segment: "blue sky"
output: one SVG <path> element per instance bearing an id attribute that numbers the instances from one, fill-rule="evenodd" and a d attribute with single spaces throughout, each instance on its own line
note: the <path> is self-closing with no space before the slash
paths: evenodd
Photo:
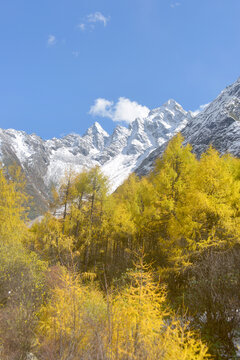
<path id="1" fill-rule="evenodd" d="M 187 110 L 196 110 L 200 105 L 212 101 L 223 88 L 236 80 L 240 75 L 240 0 L 234 0 L 51 0 L 0 0 L 0 127 L 23 130 L 29 133 L 36 133 L 44 138 L 56 137 L 72 132 L 83 133 L 94 121 L 98 121 L 110 133 L 118 121 L 123 120 L 130 122 L 134 114 L 143 114 L 149 109 L 160 106 L 170 98 L 174 98 Z"/>

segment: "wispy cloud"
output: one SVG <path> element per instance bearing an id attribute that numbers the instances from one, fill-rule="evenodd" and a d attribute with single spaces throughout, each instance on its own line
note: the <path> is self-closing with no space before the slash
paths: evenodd
<path id="1" fill-rule="evenodd" d="M 54 35 L 50 35 L 48 36 L 47 45 L 50 46 L 54 46 L 55 45 L 57 41 L 55 36 Z"/>
<path id="2" fill-rule="evenodd" d="M 143 118 L 147 116 L 150 110 L 145 106 L 141 105 L 134 101 L 129 100 L 129 99 L 124 97 L 120 97 L 116 103 L 103 98 L 96 99 L 94 105 L 90 109 L 89 113 L 94 116 L 106 117 L 111 119 L 115 122 L 119 122 L 122 121 L 127 123 L 131 123 L 133 121 L 138 117 Z"/>
<path id="3" fill-rule="evenodd" d="M 96 24 L 99 23 L 106 27 L 108 22 L 110 21 L 110 17 L 108 16 L 109 17 L 104 16 L 101 12 L 96 12 L 88 15 L 87 16 L 84 21 L 83 21 L 77 25 L 77 29 L 78 28 L 82 31 L 84 31 L 88 29 L 94 29 Z"/>
<path id="4" fill-rule="evenodd" d="M 105 17 L 101 12 L 96 12 L 92 14 L 89 14 L 87 17 L 89 23 L 96 23 L 98 22 L 103 23 L 103 24 L 105 27 L 110 19 L 109 17 Z"/>
<path id="5" fill-rule="evenodd" d="M 80 30 L 84 31 L 86 29 L 86 25 L 83 23 L 79 24 L 77 26 Z"/>
<path id="6" fill-rule="evenodd" d="M 171 3 L 170 6 L 171 8 L 175 8 L 180 6 L 182 4 L 179 2 L 173 2 L 175 3 Z"/>

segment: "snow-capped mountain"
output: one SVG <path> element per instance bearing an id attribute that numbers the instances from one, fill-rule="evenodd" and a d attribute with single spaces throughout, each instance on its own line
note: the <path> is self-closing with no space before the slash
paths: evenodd
<path id="1" fill-rule="evenodd" d="M 32 218 L 47 209 L 51 191 L 52 184 L 59 184 L 66 171 L 70 169 L 78 173 L 84 168 L 90 168 L 96 165 L 100 166 L 103 172 L 109 177 L 112 192 L 134 171 L 140 175 L 146 174 L 152 169 L 156 158 L 160 156 L 164 150 L 168 141 L 175 133 L 182 131 L 186 143 L 191 143 L 195 152 L 198 156 L 211 144 L 222 153 L 229 152 L 240 158 L 240 77 L 234 84 L 228 87 L 210 104 L 200 113 L 195 116 L 190 112 L 186 112 L 175 100 L 170 100 L 162 106 L 149 112 L 147 118 L 137 118 L 127 127 L 117 126 L 110 136 L 97 122 L 90 127 L 83 136 L 76 134 L 71 134 L 59 139 L 44 140 L 34 134 L 29 135 L 24 132 L 11 129 L 5 130 L 0 130 L 0 160 L 7 166 L 14 162 L 21 166 L 27 178 L 27 190 L 34 198 L 36 204 L 31 214 Z"/>
<path id="2" fill-rule="evenodd" d="M 184 129 L 183 133 L 186 142 L 192 144 L 194 152 L 199 155 L 204 151 L 205 151 L 210 144 L 221 153 L 230 153 L 240 158 L 240 77 L 235 83 L 229 86 L 211 103 L 206 107 L 204 111 L 199 114 L 196 118 L 189 122 L 188 126 Z"/>
<path id="3" fill-rule="evenodd" d="M 221 154 L 230 153 L 236 157 L 240 157 L 240 78 L 234 83 L 221 92 L 219 96 L 212 102 L 201 112 L 197 115 L 192 117 L 186 126 L 182 131 L 186 143 L 190 143 L 193 147 L 193 151 L 199 156 L 211 145 L 218 150 Z M 139 175 L 143 175 L 148 173 L 152 168 L 157 157 L 161 156 L 165 148 L 167 143 L 164 144 L 155 149 L 141 164 L 135 172 Z"/>
<path id="4" fill-rule="evenodd" d="M 60 180 L 69 169 L 79 173 L 84 168 L 89 168 L 97 165 L 101 167 L 103 172 L 110 178 L 111 191 L 114 191 L 142 162 L 152 151 L 167 141 L 177 132 L 185 127 L 188 121 L 192 119 L 191 113 L 186 111 L 178 104 L 174 100 L 170 100 L 159 108 L 152 110 L 146 118 L 138 118 L 131 123 L 128 128 L 123 126 L 117 126 L 111 135 L 104 130 L 99 123 L 95 122 L 86 132 L 83 136 L 76 134 L 70 134 L 60 139 L 54 138 L 50 140 L 44 140 L 34 134 L 29 135 L 22 131 L 17 131 L 12 129 L 6 130 L 0 130 L 0 159 L 6 166 L 14 162 L 21 166 L 27 177 L 28 191 L 34 198 L 37 205 L 34 215 L 39 213 L 41 209 L 46 210 L 52 184 L 59 184 Z"/>

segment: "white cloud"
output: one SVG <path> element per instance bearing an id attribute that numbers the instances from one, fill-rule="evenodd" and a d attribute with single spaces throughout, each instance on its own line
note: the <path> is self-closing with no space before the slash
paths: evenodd
<path id="1" fill-rule="evenodd" d="M 182 4 L 179 2 L 174 2 L 176 3 L 171 3 L 170 6 L 171 8 L 175 8 L 180 6 Z"/>
<path id="2" fill-rule="evenodd" d="M 55 36 L 53 35 L 49 35 L 48 38 L 47 42 L 48 46 L 54 46 L 55 45 L 57 41 Z"/>
<path id="3" fill-rule="evenodd" d="M 138 117 L 146 117 L 148 114 L 150 110 L 145 106 L 143 106 L 134 101 L 130 101 L 129 99 L 122 97 L 121 96 L 115 106 L 114 119 L 112 120 L 117 121 L 124 121 L 129 123 L 136 119 Z"/>
<path id="4" fill-rule="evenodd" d="M 116 103 L 102 98 L 98 98 L 90 109 L 90 114 L 94 116 L 107 117 L 111 119 L 116 122 L 125 121 L 123 122 L 130 123 L 138 117 L 143 118 L 147 116 L 150 110 L 145 106 L 140 105 L 136 102 L 123 97 L 120 97 Z"/>
<path id="5" fill-rule="evenodd" d="M 86 25 L 83 23 L 79 24 L 77 26 L 80 30 L 84 31 L 86 29 Z"/>
<path id="6" fill-rule="evenodd" d="M 108 21 L 109 23 L 110 17 L 105 16 L 100 12 L 96 12 L 88 15 L 87 16 L 83 22 L 77 25 L 77 29 L 78 28 L 82 31 L 84 31 L 88 29 L 94 29 L 96 23 L 102 23 L 106 28 Z"/>
<path id="7" fill-rule="evenodd" d="M 193 116 L 196 116 L 200 113 L 205 110 L 210 103 L 206 103 L 208 104 L 200 105 L 200 107 L 196 110 L 191 112 Z"/>
<path id="8" fill-rule="evenodd" d="M 115 104 L 111 101 L 107 100 L 103 98 L 100 98 L 96 99 L 94 104 L 95 105 L 91 106 L 89 113 L 94 116 L 107 117 L 111 118 L 112 116 L 112 108 L 114 105 Z"/>
<path id="9" fill-rule="evenodd" d="M 87 19 L 89 23 L 93 23 L 102 22 L 106 27 L 107 23 L 110 19 L 109 17 L 105 17 L 101 12 L 96 12 L 92 14 L 87 15 Z"/>

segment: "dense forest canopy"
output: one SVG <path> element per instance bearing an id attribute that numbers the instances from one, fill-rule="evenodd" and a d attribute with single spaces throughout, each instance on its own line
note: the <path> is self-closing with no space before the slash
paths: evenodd
<path id="1" fill-rule="evenodd" d="M 44 360 L 104 359 L 108 360 L 183 359 L 235 359 L 237 354 L 236 344 L 239 330 L 240 286 L 240 161 L 230 155 L 221 156 L 211 146 L 198 160 L 191 151 L 191 145 L 183 146 L 183 137 L 179 134 L 170 141 L 164 154 L 156 163 L 154 170 L 147 176 L 140 179 L 133 173 L 113 195 L 108 193 L 108 180 L 97 167 L 79 174 L 67 173 L 58 188 L 53 189 L 51 209 L 41 221 L 28 228 L 26 220 L 28 198 L 24 190 L 24 181 L 19 169 L 0 169 L 0 357 L 4 360 L 25 360 L 29 356 Z"/>

